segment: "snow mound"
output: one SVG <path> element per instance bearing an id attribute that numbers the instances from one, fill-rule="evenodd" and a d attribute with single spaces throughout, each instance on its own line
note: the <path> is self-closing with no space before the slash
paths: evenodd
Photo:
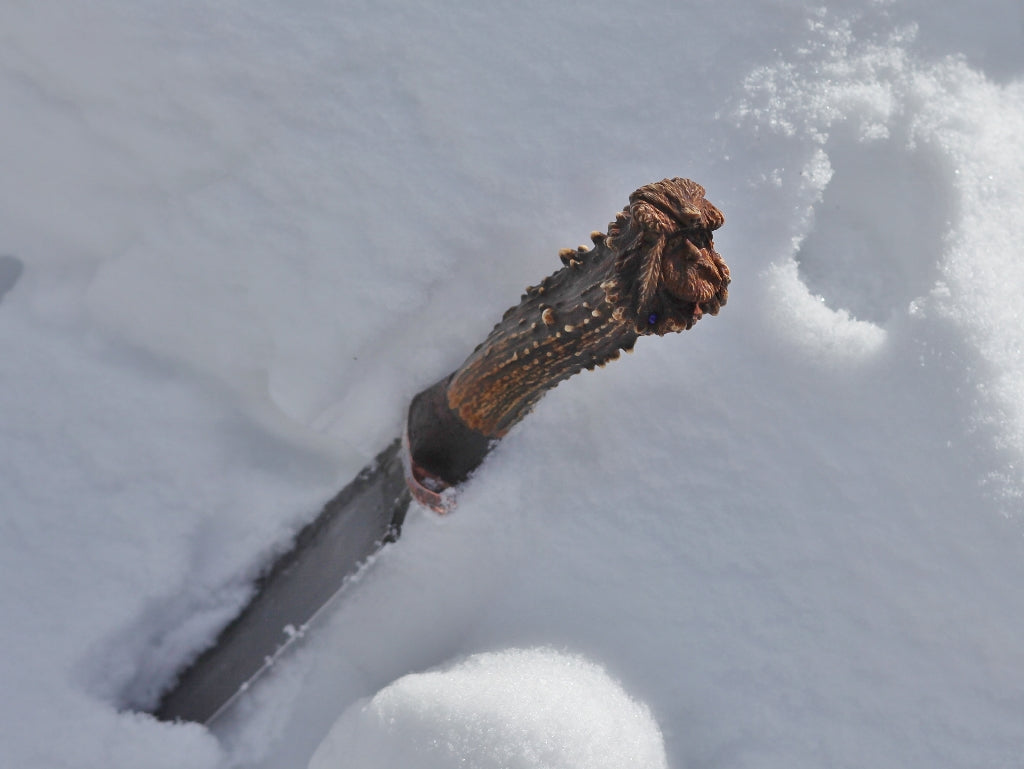
<path id="1" fill-rule="evenodd" d="M 447 669 L 407 675 L 390 684 L 366 702 L 353 705 L 337 721 L 312 758 L 309 769 L 357 766 L 364 768 L 414 766 L 420 769 L 444 769 L 471 766 L 477 769 L 592 769 L 638 767 L 653 769 L 667 766 L 661 732 L 646 706 L 633 700 L 602 668 L 581 657 L 545 649 L 516 649 L 474 655 Z"/>

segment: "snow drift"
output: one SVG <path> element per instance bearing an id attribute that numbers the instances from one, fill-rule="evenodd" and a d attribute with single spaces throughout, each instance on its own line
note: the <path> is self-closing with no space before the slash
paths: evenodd
<path id="1" fill-rule="evenodd" d="M 443 670 L 408 675 L 384 688 L 367 702 L 353 705 L 338 721 L 312 758 L 308 769 L 359 766 L 368 769 L 414 765 L 430 769 L 445 769 L 470 765 L 482 769 L 551 769 L 639 767 L 653 769 L 667 766 L 660 732 L 646 708 L 633 701 L 603 670 L 581 658 L 544 649 L 525 649 L 475 655 Z"/>
<path id="2" fill-rule="evenodd" d="M 23 767 L 304 767 L 329 733 L 329 755 L 391 749 L 355 702 L 386 704 L 420 736 L 435 727 L 412 714 L 417 702 L 479 701 L 488 662 L 535 693 L 549 730 L 581 754 L 608 737 L 570 719 L 570 680 L 601 667 L 619 684 L 589 689 L 601 712 L 624 713 L 623 691 L 650 714 L 632 735 L 661 733 L 669 767 L 1019 767 L 1024 736 L 1024 537 L 1024 291 L 1024 12 L 1017 0 L 975 2 L 746 0 L 575 4 L 183 2 L 2 3 L 0 7 L 0 618 L 0 765 Z M 727 218 L 715 241 L 733 274 L 728 307 L 683 336 L 639 343 L 635 355 L 557 387 L 502 444 L 464 490 L 457 515 L 440 522 L 413 510 L 401 543 L 385 551 L 291 657 L 216 730 L 158 722 L 134 711 L 244 602 L 255 574 L 397 430 L 408 398 L 460 363 L 522 289 L 558 267 L 557 252 L 605 225 L 637 186 L 675 174 L 698 180 Z M 564 686 L 544 687 L 533 655 L 472 656 L 539 647 L 566 650 Z M 456 717 L 467 756 L 511 741 L 472 736 L 473 717 Z M 470 709 L 521 727 L 522 701 Z"/>

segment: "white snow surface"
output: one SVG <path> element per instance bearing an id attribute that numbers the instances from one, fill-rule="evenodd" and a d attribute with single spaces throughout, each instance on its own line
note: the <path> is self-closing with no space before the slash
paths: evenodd
<path id="1" fill-rule="evenodd" d="M 628 743 L 637 765 L 700 769 L 1024 767 L 1024 8 L 1018 0 L 703 0 L 567 3 L 249 1 L 8 0 L 0 5 L 0 749 L 0 766 L 39 769 L 358 767 L 459 765 L 603 768 Z M 557 251 L 604 227 L 637 186 L 669 176 L 696 178 L 727 217 L 715 241 L 734 274 L 728 307 L 680 336 L 641 340 L 634 355 L 560 385 L 508 436 L 463 490 L 457 512 L 444 520 L 413 508 L 399 544 L 386 549 L 301 644 L 216 727 L 161 723 L 138 711 L 246 600 L 254 574 L 398 431 L 408 398 L 457 366 L 523 289 L 558 267 Z M 427 749 L 454 734 L 460 742 L 447 755 Z"/>
<path id="2" fill-rule="evenodd" d="M 425 769 L 457 769 L 468 765 L 480 769 L 572 769 L 581 765 L 598 769 L 663 769 L 667 766 L 661 733 L 646 707 L 636 704 L 602 669 L 581 658 L 543 649 L 512 650 L 475 655 L 450 669 L 407 675 L 381 691 L 368 702 L 354 704 L 336 723 L 311 760 L 309 769 L 335 769 L 339 766 L 380 767 L 416 766 Z"/>

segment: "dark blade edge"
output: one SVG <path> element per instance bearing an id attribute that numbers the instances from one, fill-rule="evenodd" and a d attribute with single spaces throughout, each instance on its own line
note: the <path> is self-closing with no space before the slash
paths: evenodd
<path id="1" fill-rule="evenodd" d="M 410 500 L 400 455 L 400 440 L 395 440 L 327 504 L 318 516 L 298 533 L 292 548 L 277 559 L 255 585 L 253 598 L 221 632 L 212 646 L 200 654 L 180 675 L 174 685 L 166 692 L 152 714 L 163 721 L 185 720 L 211 724 L 300 638 L 310 624 L 384 545 L 398 538 Z"/>
<path id="2" fill-rule="evenodd" d="M 280 660 L 293 646 L 304 638 L 309 628 L 315 625 L 321 615 L 328 611 L 339 597 L 345 593 L 350 583 L 357 581 L 359 576 L 367 569 L 371 567 L 376 557 L 391 540 L 386 540 L 379 543 L 378 548 L 355 566 L 353 572 L 345 577 L 342 583 L 330 598 L 301 626 L 286 634 L 286 640 L 264 659 L 263 664 L 246 680 L 240 684 L 236 691 L 207 718 L 202 723 L 206 726 L 212 726 L 221 716 L 230 711 L 235 702 L 240 698 Z"/>

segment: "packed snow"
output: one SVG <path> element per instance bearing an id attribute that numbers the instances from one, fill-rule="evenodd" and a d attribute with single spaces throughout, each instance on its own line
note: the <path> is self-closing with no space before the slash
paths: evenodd
<path id="1" fill-rule="evenodd" d="M 575 767 L 664 769 L 666 762 L 661 734 L 646 708 L 637 704 L 601 669 L 583 659 L 543 649 L 513 650 L 475 655 L 450 669 L 407 675 L 382 690 L 368 702 L 353 704 L 332 728 L 311 761 L 308 769 L 332 769 L 337 766 L 382 767 L 416 766 L 425 769 L 456 769 L 470 765 L 478 769 L 571 769 Z"/>
<path id="2" fill-rule="evenodd" d="M 0 6 L 0 685 L 0 765 L 29 769 L 409 766 L 556 767 L 848 768 L 1024 767 L 1024 50 L 1024 8 L 1018 0 L 835 0 L 696 0 L 607 3 L 218 2 L 8 0 Z M 145 713 L 183 660 L 210 641 L 250 594 L 253 577 L 398 430 L 409 398 L 459 365 L 521 291 L 558 267 L 557 252 L 605 226 L 635 187 L 673 175 L 697 179 L 727 218 L 715 241 L 733 274 L 729 305 L 685 334 L 641 340 L 634 355 L 558 386 L 502 443 L 462 491 L 456 513 L 443 519 L 414 507 L 399 543 L 387 548 L 301 642 L 214 727 L 159 722 Z"/>

